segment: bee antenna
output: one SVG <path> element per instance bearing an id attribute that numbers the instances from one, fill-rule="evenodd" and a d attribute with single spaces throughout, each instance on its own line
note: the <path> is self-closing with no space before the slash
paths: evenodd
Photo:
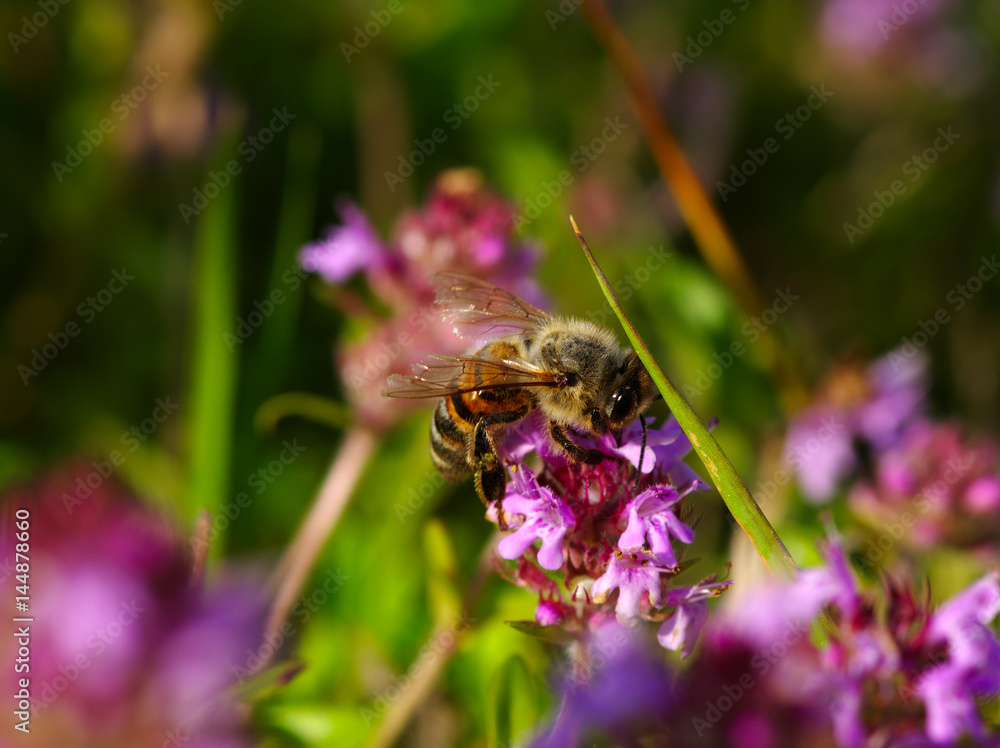
<path id="1" fill-rule="evenodd" d="M 640 454 L 637 469 L 637 473 L 633 490 L 637 490 L 642 473 L 642 467 L 647 438 L 647 428 L 646 421 L 643 415 L 640 415 L 639 418 L 642 430 L 642 436 Z"/>

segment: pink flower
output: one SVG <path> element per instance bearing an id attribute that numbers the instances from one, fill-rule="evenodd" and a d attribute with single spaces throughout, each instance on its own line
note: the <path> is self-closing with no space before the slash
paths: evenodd
<path id="1" fill-rule="evenodd" d="M 181 731 L 194 745 L 245 745 L 242 715 L 230 692 L 238 679 L 234 669 L 246 665 L 247 651 L 257 648 L 262 640 L 264 607 L 259 580 L 215 580 L 203 587 L 191 578 L 191 562 L 186 542 L 164 517 L 144 507 L 107 478 L 84 496 L 77 481 L 97 474 L 82 468 L 60 472 L 5 497 L 7 506 L 29 510 L 32 560 L 30 594 L 31 637 L 32 735 L 46 745 L 112 745 L 138 748 L 163 742 L 165 733 Z M 13 557 L 12 532 L 2 538 L 4 557 Z M 9 638 L 0 647 L 11 662 L 15 656 Z"/>
<path id="2" fill-rule="evenodd" d="M 594 582 L 591 591 L 594 602 L 603 603 L 617 587 L 619 594 L 615 609 L 619 618 L 630 619 L 638 616 L 644 592 L 648 595 L 649 605 L 655 608 L 661 606 L 664 601 L 661 583 L 661 573 L 667 570 L 656 565 L 653 559 L 638 555 L 612 555 L 604 574 Z"/>
<path id="3" fill-rule="evenodd" d="M 618 547 L 624 551 L 640 549 L 648 539 L 651 552 L 666 568 L 676 568 L 677 561 L 671 545 L 671 535 L 682 543 L 690 544 L 694 539 L 694 530 L 679 520 L 671 508 L 683 498 L 670 486 L 654 485 L 629 502 L 626 508 L 628 519 L 628 526 L 618 540 Z"/>
<path id="4" fill-rule="evenodd" d="M 541 548 L 538 553 L 539 564 L 546 570 L 556 570 L 562 567 L 563 561 L 562 541 L 568 531 L 575 527 L 575 517 L 566 503 L 557 498 L 551 489 L 539 486 L 536 476 L 526 467 L 521 464 L 515 474 L 515 482 L 509 485 L 503 501 L 503 512 L 515 517 L 519 515 L 523 518 L 514 532 L 505 536 L 499 543 L 497 549 L 500 556 L 507 559 L 519 558 L 537 540 L 541 540 Z M 519 523 L 515 520 L 512 525 Z"/>

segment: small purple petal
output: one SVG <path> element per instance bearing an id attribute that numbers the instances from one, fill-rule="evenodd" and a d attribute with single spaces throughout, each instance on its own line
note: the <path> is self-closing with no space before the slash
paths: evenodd
<path id="1" fill-rule="evenodd" d="M 563 616 L 562 612 L 559 606 L 552 601 L 543 599 L 539 603 L 536 609 L 535 615 L 535 619 L 538 624 L 545 626 L 556 625 L 562 622 Z"/>
<path id="2" fill-rule="evenodd" d="M 691 654 L 701 629 L 706 621 L 708 613 L 708 607 L 705 598 L 692 603 L 678 605 L 674 613 L 662 623 L 657 633 L 657 640 L 664 647 L 674 651 L 681 650 L 681 657 L 686 658 Z"/>
<path id="3" fill-rule="evenodd" d="M 852 442 L 852 433 L 839 410 L 827 407 L 817 407 L 795 421 L 789 428 L 785 448 L 785 461 L 796 470 L 801 489 L 806 498 L 815 503 L 824 503 L 832 497 L 840 481 L 855 469 L 857 461 Z"/>
<path id="4" fill-rule="evenodd" d="M 339 211 L 344 222 L 342 226 L 333 227 L 329 230 L 325 239 L 305 246 L 300 253 L 300 263 L 303 269 L 320 274 L 328 283 L 339 284 L 357 272 L 371 268 L 381 263 L 386 253 L 376 233 L 361 210 L 355 205 L 348 203 L 342 206 Z"/>
<path id="5" fill-rule="evenodd" d="M 932 669 L 925 674 L 917 686 L 917 691 L 925 705 L 926 715 L 925 731 L 933 741 L 943 744 L 952 744 L 966 734 L 982 737 L 982 729 L 975 699 L 969 694 L 959 670 L 945 666 Z"/>
<path id="6" fill-rule="evenodd" d="M 541 548 L 538 553 L 539 564 L 546 570 L 558 570 L 563 564 L 562 541 L 568 531 L 576 527 L 576 520 L 569 506 L 546 487 L 540 487 L 533 473 L 524 465 L 517 465 L 512 484 L 508 484 L 508 491 L 503 503 L 505 513 L 524 516 L 524 521 L 515 532 L 504 537 L 499 543 L 497 549 L 500 556 L 509 560 L 517 558 L 524 554 L 535 540 L 541 540 Z"/>
<path id="7" fill-rule="evenodd" d="M 1000 507 L 1000 476 L 991 475 L 978 477 L 971 481 L 964 491 L 964 503 L 971 511 L 981 513 L 991 512 Z"/>
<path id="8" fill-rule="evenodd" d="M 595 602 L 602 603 L 609 597 L 612 590 L 618 587 L 619 595 L 615 610 L 620 617 L 633 618 L 638 615 L 643 592 L 648 592 L 651 605 L 658 608 L 662 603 L 660 584 L 660 574 L 662 569 L 630 559 L 626 560 L 613 555 L 605 573 L 595 581 L 590 591 Z"/>
<path id="9" fill-rule="evenodd" d="M 684 543 L 691 543 L 694 538 L 693 530 L 678 519 L 670 508 L 680 500 L 676 491 L 669 486 L 657 485 L 647 489 L 625 506 L 629 520 L 626 529 L 619 538 L 618 547 L 622 550 L 629 550 L 641 548 L 648 538 L 650 548 L 656 557 L 669 569 L 678 565 L 671 544 L 671 535 Z"/>

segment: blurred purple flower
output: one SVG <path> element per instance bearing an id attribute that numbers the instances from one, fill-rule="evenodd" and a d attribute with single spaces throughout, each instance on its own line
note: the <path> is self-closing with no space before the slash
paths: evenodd
<path id="1" fill-rule="evenodd" d="M 532 276 L 539 255 L 534 246 L 522 242 L 513 231 L 513 207 L 483 187 L 480 175 L 470 170 L 453 170 L 440 175 L 422 209 L 408 211 L 397 220 L 392 241 L 382 241 L 358 206 L 346 202 L 340 209 L 344 224 L 330 229 L 326 239 L 303 247 L 299 255 L 303 269 L 314 271 L 337 289 L 328 297 L 343 308 L 347 317 L 362 330 L 354 335 L 355 341 L 336 346 L 336 360 L 348 399 L 363 421 L 375 428 L 386 428 L 425 402 L 379 396 L 388 374 L 407 373 L 427 351 L 453 355 L 465 353 L 469 343 L 455 334 L 434 305 L 433 273 L 444 270 L 469 274 L 495 284 L 540 305 L 545 302 Z M 336 288 L 354 274 L 361 273 L 375 305 L 346 288 Z"/>
<path id="2" fill-rule="evenodd" d="M 995 571 L 935 610 L 905 586 L 887 582 L 880 600 L 862 592 L 836 539 L 823 544 L 826 565 L 806 570 L 793 582 L 770 580 L 760 588 L 747 591 L 738 608 L 716 610 L 701 636 L 702 643 L 689 666 L 678 670 L 642 645 L 642 629 L 635 629 L 615 647 L 596 635 L 586 657 L 600 658 L 600 665 L 566 680 L 561 711 L 553 727 L 534 746 L 588 745 L 598 734 L 622 745 L 668 745 L 678 748 L 712 745 L 764 748 L 899 746 L 996 746 L 1000 736 L 989 734 L 980 707 L 1000 689 L 1000 643 L 990 623 L 1000 610 L 1000 585 Z M 704 597 L 719 593 L 716 584 L 671 589 L 667 603 L 678 606 L 660 632 L 688 654 L 690 645 L 674 632 L 701 625 Z M 823 607 L 828 611 L 826 644 L 817 645 L 809 633 Z M 604 690 L 611 682 L 623 691 L 617 694 Z"/>
<path id="3" fill-rule="evenodd" d="M 894 33 L 898 33 L 904 25 L 909 25 L 911 33 L 921 26 L 933 23 L 947 4 L 947 0 L 912 0 L 908 3 L 897 0 L 829 0 L 824 8 L 822 20 L 822 32 L 826 42 L 863 57 L 870 57 L 883 48 Z"/>
<path id="4" fill-rule="evenodd" d="M 997 537 L 1000 532 L 1000 447 L 986 438 L 973 442 L 964 438 L 962 427 L 957 424 L 918 421 L 911 425 L 896 446 L 875 456 L 873 477 L 855 482 L 849 497 L 852 511 L 875 527 L 906 521 L 905 531 L 896 539 L 910 547 L 925 548 L 944 543 L 955 546 L 982 546 L 998 551 Z"/>
<path id="5" fill-rule="evenodd" d="M 77 478 L 89 476 L 83 468 L 54 474 L 36 484 L 10 493 L 3 502 L 10 508 L 27 508 L 31 513 L 31 631 L 32 735 L 27 745 L 66 746 L 159 746 L 170 731 L 197 745 L 247 745 L 242 735 L 244 717 L 228 692 L 237 680 L 234 668 L 245 664 L 246 653 L 262 641 L 265 608 L 258 581 L 221 582 L 202 589 L 191 577 L 191 560 L 185 540 L 161 517 L 143 507 L 108 479 L 81 499 Z M 12 553 L 9 535 L 3 538 L 5 554 Z"/>
<path id="6" fill-rule="evenodd" d="M 319 274 L 328 284 L 340 284 L 359 271 L 370 271 L 380 266 L 388 257 L 377 234 L 362 211 L 352 203 L 345 202 L 339 210 L 344 225 L 329 228 L 325 239 L 308 245 L 301 250 L 300 263 L 303 269 Z"/>
<path id="7" fill-rule="evenodd" d="M 944 663 L 929 668 L 915 687 L 927 710 L 927 736 L 938 743 L 957 741 L 967 734 L 981 740 L 985 735 L 977 704 L 977 697 L 1000 695 L 1000 645 L 993 631 L 986 626 L 1000 613 L 1000 574 L 993 572 L 942 605 L 931 617 L 927 631 L 929 644 L 941 642 L 947 645 L 948 659 Z"/>
<path id="8" fill-rule="evenodd" d="M 894 447 L 899 441 L 907 425 L 923 412 L 927 386 L 926 379 L 927 361 L 920 353 L 909 355 L 901 351 L 893 351 L 862 370 L 852 364 L 835 370 L 821 387 L 814 405 L 800 413 L 789 426 L 785 444 L 785 461 L 796 471 L 803 494 L 811 501 L 821 503 L 831 498 L 841 482 L 859 467 L 858 445 L 877 453 Z"/>
<path id="9" fill-rule="evenodd" d="M 627 736 L 635 734 L 637 725 L 662 711 L 673 702 L 672 676 L 641 637 L 612 621 L 598 628 L 580 646 L 586 649 L 580 660 L 589 664 L 584 673 L 573 673 L 563 682 L 563 701 L 557 721 L 549 730 L 530 744 L 532 748 L 565 748 L 584 744 L 581 739 L 595 732 L 613 736 Z"/>

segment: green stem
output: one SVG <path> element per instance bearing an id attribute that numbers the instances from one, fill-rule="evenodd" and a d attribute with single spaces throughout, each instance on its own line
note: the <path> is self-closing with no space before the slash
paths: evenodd
<path id="1" fill-rule="evenodd" d="M 794 579 L 798 570 L 794 560 L 716 440 L 667 377 L 654 359 L 649 349 L 626 314 L 609 281 L 601 269 L 571 215 L 570 221 L 604 294 L 625 330 L 630 341 L 676 419 L 708 471 L 711 478 L 730 511 L 749 539 L 771 573 Z"/>
<path id="2" fill-rule="evenodd" d="M 271 433 L 282 418 L 295 415 L 339 429 L 344 429 L 351 425 L 351 412 L 345 405 L 327 398 L 309 393 L 290 392 L 274 396 L 260 405 L 255 416 L 254 425 L 257 433 Z"/>
<path id="3" fill-rule="evenodd" d="M 237 185 L 221 191 L 199 217 L 196 229 L 193 287 L 195 309 L 193 329 L 192 371 L 190 389 L 190 447 L 188 459 L 188 483 L 187 512 L 191 518 L 205 508 L 214 514 L 224 501 L 228 488 L 236 389 L 238 352 L 227 350 L 224 335 L 231 330 L 236 317 L 235 278 Z M 231 145 L 220 148 L 217 164 L 231 153 Z M 220 549 L 217 543 L 210 551 L 214 556 Z"/>

